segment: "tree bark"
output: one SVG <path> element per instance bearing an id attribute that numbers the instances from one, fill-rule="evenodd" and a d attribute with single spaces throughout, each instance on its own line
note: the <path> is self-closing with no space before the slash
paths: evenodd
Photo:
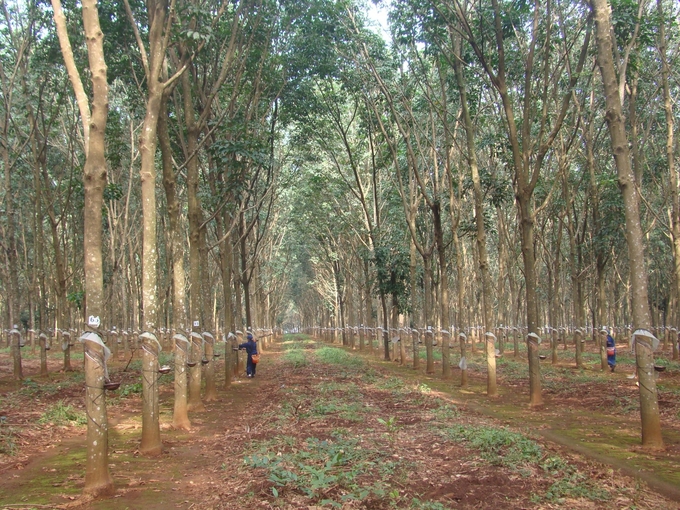
<path id="1" fill-rule="evenodd" d="M 140 453 L 150 456 L 156 456 L 162 454 L 162 445 L 160 435 L 159 412 L 159 399 L 158 378 L 159 372 L 158 357 L 161 347 L 155 336 L 151 333 L 145 331 L 140 337 L 142 341 L 142 371 L 143 385 L 142 436 L 140 448 Z"/>
<path id="2" fill-rule="evenodd" d="M 181 221 L 180 206 L 176 193 L 176 178 L 174 173 L 168 123 L 167 102 L 168 96 L 164 95 L 159 115 L 158 130 L 158 136 L 162 159 L 163 178 L 168 214 L 168 231 L 170 258 L 172 265 L 172 284 L 173 294 L 172 299 L 175 361 L 174 366 L 174 395 L 173 428 L 188 430 L 191 425 L 188 416 L 187 393 L 187 355 L 188 341 L 182 333 L 187 330 L 187 315 L 185 294 L 186 288 L 184 266 L 184 248 L 180 225 Z"/>
<path id="3" fill-rule="evenodd" d="M 467 150 L 467 161 L 472 176 L 475 207 L 476 239 L 477 245 L 478 265 L 482 282 L 482 315 L 484 331 L 488 334 L 492 329 L 491 308 L 492 304 L 491 283 L 488 266 L 488 259 L 486 243 L 486 231 L 484 223 L 484 203 L 478 166 L 476 155 L 475 134 L 467 102 L 467 89 L 460 59 L 460 38 L 454 37 L 454 67 L 461 103 L 461 111 L 466 134 Z M 491 336 L 486 336 L 487 377 L 487 396 L 498 396 L 496 374 L 495 345 Z"/>
<path id="4" fill-rule="evenodd" d="M 680 184 L 675 166 L 674 145 L 674 123 L 673 104 L 671 96 L 669 79 L 670 69 L 667 54 L 666 30 L 665 26 L 666 20 L 663 5 L 663 0 L 657 0 L 657 10 L 659 22 L 659 52 L 661 63 L 662 87 L 663 91 L 664 109 L 666 124 L 666 157 L 669 175 L 671 199 L 671 234 L 673 250 L 675 297 L 675 308 L 670 315 L 677 321 L 680 315 L 680 265 Z M 677 339 L 672 337 L 673 349 L 673 359 L 677 359 Z"/>
<path id="5" fill-rule="evenodd" d="M 59 0 L 53 0 L 54 17 L 63 55 L 80 107 L 85 138 L 84 195 L 84 240 L 85 312 L 88 326 L 96 330 L 100 325 L 103 312 L 102 228 L 103 191 L 106 184 L 105 135 L 108 112 L 108 93 L 107 70 L 103 49 L 103 34 L 100 27 L 96 0 L 82 0 L 82 15 L 92 83 L 92 110 L 90 114 L 80 77 L 75 66 L 66 29 L 66 23 Z M 88 431 L 85 492 L 95 495 L 111 494 L 115 490 L 108 469 L 108 436 L 106 408 L 103 392 L 105 376 L 105 358 L 98 346 L 92 347 L 92 342 L 86 342 L 85 354 L 86 406 L 88 414 Z"/>
<path id="6" fill-rule="evenodd" d="M 612 150 L 618 174 L 619 187 L 623 198 L 625 217 L 625 229 L 630 269 L 630 281 L 632 289 L 632 307 L 633 327 L 637 330 L 647 330 L 650 326 L 650 317 L 647 286 L 647 272 L 645 261 L 642 230 L 640 221 L 639 202 L 631 161 L 621 102 L 618 94 L 612 47 L 612 29 L 610 17 L 610 9 L 607 0 L 592 0 L 591 5 L 595 20 L 598 63 L 601 73 L 606 103 L 606 119 L 611 139 Z M 652 344 L 646 337 L 637 335 L 635 339 L 636 347 L 636 363 L 639 377 L 640 405 L 642 432 L 642 446 L 650 448 L 663 448 L 656 384 L 654 376 Z"/>

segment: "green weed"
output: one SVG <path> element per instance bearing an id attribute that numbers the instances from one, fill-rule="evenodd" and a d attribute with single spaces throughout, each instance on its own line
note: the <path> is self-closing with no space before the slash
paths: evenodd
<path id="1" fill-rule="evenodd" d="M 359 440 L 334 437 L 334 440 L 320 440 L 316 438 L 307 438 L 303 444 L 289 452 L 274 452 L 261 448 L 255 453 L 244 458 L 244 464 L 250 468 L 267 470 L 268 480 L 273 484 L 272 495 L 278 498 L 283 490 L 295 491 L 315 501 L 322 498 L 320 502 L 323 506 L 341 507 L 343 502 L 354 500 L 364 500 L 370 497 L 384 497 L 386 492 L 383 480 L 375 480 L 367 485 L 366 476 L 375 473 L 379 455 L 374 451 L 363 448 Z M 330 497 L 330 489 L 337 490 L 339 498 Z"/>
<path id="2" fill-rule="evenodd" d="M 296 368 L 302 367 L 307 365 L 308 363 L 307 357 L 305 352 L 301 350 L 287 350 L 284 355 L 284 361 L 289 364 Z"/>
<path id="3" fill-rule="evenodd" d="M 442 355 L 441 350 L 436 347 L 438 346 L 434 346 L 433 348 L 433 352 L 432 356 L 434 361 L 441 361 L 442 359 Z M 422 361 L 427 359 L 427 353 L 425 349 L 424 348 L 421 350 L 419 350 L 419 357 Z"/>
<path id="4" fill-rule="evenodd" d="M 473 449 L 479 450 L 482 458 L 495 465 L 501 465 L 516 469 L 520 468 L 525 465 L 538 462 L 542 455 L 542 450 L 540 445 L 534 441 L 527 438 L 523 435 L 504 428 L 480 427 L 458 425 L 445 430 L 450 439 L 463 443 Z"/>
<path id="5" fill-rule="evenodd" d="M 364 362 L 359 358 L 352 355 L 341 349 L 326 346 L 316 351 L 316 356 L 319 361 L 323 363 L 337 365 L 347 368 L 358 369 L 363 368 Z"/>
<path id="6" fill-rule="evenodd" d="M 438 420 L 443 421 L 451 420 L 460 416 L 460 413 L 458 409 L 455 405 L 449 404 L 441 400 L 438 400 L 440 406 L 434 410 L 434 415 Z"/>
<path id="7" fill-rule="evenodd" d="M 622 395 L 622 396 L 613 398 L 615 405 L 620 408 L 621 412 L 625 414 L 631 413 L 639 410 L 639 400 L 629 396 Z"/>
<path id="8" fill-rule="evenodd" d="M 15 438 L 17 431 L 16 429 L 6 424 L 6 417 L 1 415 L 0 420 L 0 455 L 14 456 L 17 452 L 18 447 Z"/>
<path id="9" fill-rule="evenodd" d="M 352 398 L 359 397 L 360 393 L 358 387 L 354 385 L 343 384 L 333 381 L 328 382 L 324 382 L 320 383 L 317 387 L 319 392 L 324 395 L 338 392 L 342 393 L 344 398 Z"/>
<path id="10" fill-rule="evenodd" d="M 390 377 L 380 382 L 377 386 L 380 389 L 389 390 L 395 393 L 403 392 L 406 388 L 405 382 L 401 378 L 397 377 Z"/>
<path id="11" fill-rule="evenodd" d="M 142 392 L 143 386 L 141 382 L 134 383 L 125 385 L 120 389 L 119 393 L 119 397 L 127 397 L 134 394 L 141 394 Z"/>
<path id="12" fill-rule="evenodd" d="M 597 502 L 601 502 L 608 501 L 611 497 L 607 490 L 597 487 L 595 483 L 587 479 L 586 475 L 576 472 L 572 467 L 567 467 L 566 471 L 559 474 L 557 481 L 553 483 L 543 496 L 542 500 L 558 503 L 563 503 L 565 498 L 582 498 Z M 541 498 L 534 494 L 531 501 L 540 502 Z"/>
<path id="13" fill-rule="evenodd" d="M 414 498 L 409 508 L 415 510 L 446 510 L 446 507 L 442 504 L 438 502 L 426 501 L 422 501 L 417 498 Z"/>
<path id="14" fill-rule="evenodd" d="M 369 369 L 364 373 L 363 373 L 361 377 L 363 381 L 364 382 L 368 384 L 372 384 L 376 383 L 379 379 L 380 378 L 379 374 L 375 371 L 371 369 Z"/>
<path id="15" fill-rule="evenodd" d="M 394 439 L 397 432 L 401 427 L 398 425 L 396 417 L 393 416 L 386 420 L 381 418 L 377 418 L 378 422 L 385 427 L 387 432 L 392 439 Z"/>
<path id="16" fill-rule="evenodd" d="M 84 425 L 88 422 L 84 412 L 75 409 L 69 405 L 65 405 L 63 401 L 58 401 L 57 403 L 49 407 L 41 416 L 38 421 L 41 424 L 51 424 L 59 426 L 68 425 Z"/>
<path id="17" fill-rule="evenodd" d="M 365 410 L 364 405 L 360 402 L 354 402 L 346 403 L 336 399 L 330 399 L 328 400 L 317 400 L 312 406 L 310 412 L 311 416 L 321 416 L 335 414 L 341 418 L 351 421 L 363 421 L 363 414 Z"/>

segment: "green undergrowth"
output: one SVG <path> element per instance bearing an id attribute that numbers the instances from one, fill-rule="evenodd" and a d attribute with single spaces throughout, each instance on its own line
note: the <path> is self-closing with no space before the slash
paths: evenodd
<path id="1" fill-rule="evenodd" d="M 529 496 L 537 504 L 562 502 L 567 498 L 582 498 L 597 502 L 608 501 L 609 493 L 589 481 L 588 477 L 559 456 L 547 453 L 536 440 L 510 428 L 477 423 L 473 427 L 466 412 L 439 394 L 435 388 L 421 381 L 407 381 L 402 377 L 386 374 L 371 368 L 371 362 L 342 348 L 319 345 L 312 351 L 303 340 L 285 345 L 284 361 L 296 367 L 311 366 L 303 392 L 299 387 L 281 387 L 280 402 L 267 418 L 272 430 L 300 429 L 309 431 L 308 435 L 294 436 L 283 434 L 250 443 L 243 457 L 243 468 L 264 474 L 270 485 L 267 489 L 274 507 L 284 506 L 295 498 L 305 497 L 305 504 L 339 509 L 358 500 L 362 508 L 371 508 L 372 501 L 389 502 L 391 507 L 434 510 L 450 508 L 445 502 L 429 501 L 420 494 L 405 495 L 397 488 L 409 487 L 411 473 L 420 469 L 418 463 L 404 459 L 392 447 L 397 447 L 401 438 L 414 434 L 422 425 L 404 418 L 418 417 L 426 422 L 433 441 L 465 448 L 472 459 L 526 476 L 537 475 L 547 482 L 547 490 Z M 505 364 L 519 370 L 520 361 Z M 323 430 L 324 421 L 332 428 Z"/>
<path id="2" fill-rule="evenodd" d="M 287 350 L 284 354 L 284 362 L 291 365 L 295 368 L 306 366 L 309 362 L 307 358 L 307 354 L 303 350 L 297 349 Z"/>
<path id="3" fill-rule="evenodd" d="M 365 368 L 366 364 L 364 360 L 342 349 L 325 346 L 316 350 L 315 355 L 318 361 L 322 363 L 339 366 L 347 369 L 358 370 Z"/>
<path id="4" fill-rule="evenodd" d="M 143 385 L 141 381 L 140 382 L 130 383 L 122 385 L 121 386 L 118 391 L 117 394 L 118 397 L 123 398 L 128 397 L 134 395 L 141 395 L 143 390 Z"/>
<path id="5" fill-rule="evenodd" d="M 286 364 L 292 365 L 293 369 L 306 366 L 309 362 L 307 355 L 307 350 L 313 349 L 316 345 L 315 341 L 304 335 L 291 335 L 282 343 L 284 351 L 283 359 Z"/>
<path id="6" fill-rule="evenodd" d="M 443 433 L 450 439 L 460 443 L 470 449 L 479 453 L 480 457 L 493 465 L 503 466 L 518 472 L 524 476 L 529 476 L 538 469 L 553 480 L 548 490 L 542 494 L 534 494 L 530 497 L 534 503 L 545 501 L 563 503 L 565 498 L 582 498 L 597 502 L 608 501 L 611 497 L 608 491 L 599 487 L 586 476 L 559 456 L 555 455 L 549 457 L 545 456 L 543 448 L 535 441 L 522 434 L 502 427 L 457 425 L 444 429 Z"/>
<path id="7" fill-rule="evenodd" d="M 463 444 L 472 449 L 479 451 L 482 458 L 494 465 L 500 465 L 521 471 L 523 467 L 536 463 L 542 457 L 542 450 L 539 444 L 523 435 L 504 428 L 484 427 L 457 425 L 447 428 L 444 432 L 449 439 Z"/>
<path id="8" fill-rule="evenodd" d="M 84 381 L 84 372 L 70 372 L 66 377 L 60 374 L 60 378 L 55 380 L 39 380 L 37 381 L 32 378 L 25 378 L 21 383 L 21 387 L 17 393 L 17 396 L 24 397 L 46 397 L 56 395 L 73 386 L 83 385 Z"/>
<path id="9" fill-rule="evenodd" d="M 442 358 L 441 348 L 440 350 L 436 345 L 433 349 L 433 355 L 432 353 L 433 359 L 434 361 L 441 362 Z M 427 353 L 424 347 L 423 348 L 418 350 L 418 355 L 420 359 L 421 360 L 426 361 L 427 357 Z"/>
<path id="10" fill-rule="evenodd" d="M 48 508 L 52 509 L 61 507 L 54 502 L 66 499 L 74 500 L 82 490 L 82 482 L 84 473 L 82 469 L 86 461 L 86 448 L 74 448 L 50 457 L 49 462 L 50 469 L 45 469 L 45 465 L 40 463 L 27 466 L 22 476 L 31 481 L 27 490 L 0 491 L 0 508 L 14 508 L 29 509 Z"/>
<path id="11" fill-rule="evenodd" d="M 0 416 L 0 455 L 15 456 L 18 450 L 17 437 L 18 429 L 9 425 L 6 416 Z"/>
<path id="12" fill-rule="evenodd" d="M 65 404 L 63 401 L 59 401 L 48 407 L 38 420 L 39 424 L 47 424 L 59 426 L 81 426 L 87 424 L 87 419 L 84 412 L 76 409 L 70 405 Z"/>
<path id="13" fill-rule="evenodd" d="M 312 437 L 299 441 L 294 438 L 280 437 L 266 444 L 255 444 L 256 448 L 244 458 L 244 465 L 249 468 L 262 469 L 267 473 L 268 481 L 272 483 L 271 494 L 275 499 L 284 497 L 285 493 L 293 491 L 300 493 L 324 506 L 340 508 L 345 503 L 370 499 L 382 499 L 389 496 L 389 487 L 382 478 L 393 475 L 396 469 L 404 469 L 388 459 L 387 455 L 364 445 L 361 439 L 350 437 L 335 432 L 330 440 L 322 440 Z"/>

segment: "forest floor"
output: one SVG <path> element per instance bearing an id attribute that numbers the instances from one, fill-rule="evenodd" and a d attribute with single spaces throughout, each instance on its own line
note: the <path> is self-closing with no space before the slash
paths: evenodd
<path id="1" fill-rule="evenodd" d="M 532 410 L 528 405 L 527 362 L 508 353 L 498 359 L 499 398 L 485 397 L 485 361 L 480 352 L 470 355 L 468 388 L 460 389 L 458 368 L 449 382 L 442 379 L 440 361 L 435 375 L 382 360 L 376 351 L 355 352 L 314 341 L 304 336 L 289 336 L 265 349 L 256 379 L 236 378 L 229 390 L 220 390 L 217 401 L 206 402 L 206 412 L 191 414 L 191 431 L 172 431 L 172 375 L 160 377 L 163 454 L 153 459 L 138 454 L 141 431 L 141 363 L 136 359 L 123 371 L 128 359 L 109 360 L 111 379 L 122 381 L 119 390 L 108 393 L 110 470 L 117 491 L 112 497 L 89 502 L 80 495 L 84 484 L 85 437 L 82 371 L 62 372 L 59 354 L 50 350 L 49 377 L 39 378 L 39 359 L 24 347 L 24 381 L 12 382 L 9 349 L 0 349 L 0 508 L 185 509 L 312 509 L 329 508 L 400 509 L 497 508 L 508 509 L 595 508 L 680 509 L 680 365 L 660 355 L 657 362 L 667 367 L 658 381 L 665 450 L 648 452 L 640 447 L 639 407 L 631 357 L 621 349 L 616 373 L 601 372 L 593 344 L 584 355 L 585 369 L 575 369 L 572 350 L 563 350 L 557 365 L 542 361 L 544 406 Z M 82 366 L 82 353 L 73 353 L 73 367 Z M 223 382 L 223 366 L 217 368 L 219 389 Z"/>

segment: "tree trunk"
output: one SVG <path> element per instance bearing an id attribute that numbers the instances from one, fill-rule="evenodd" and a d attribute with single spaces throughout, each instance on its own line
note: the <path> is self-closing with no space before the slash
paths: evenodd
<path id="1" fill-rule="evenodd" d="M 157 365 L 158 352 L 149 342 L 157 342 L 155 332 L 158 326 L 158 296 L 157 269 L 158 263 L 156 181 L 156 157 L 158 122 L 163 101 L 164 84 L 160 81 L 162 65 L 165 58 L 163 35 L 167 5 L 163 0 L 153 1 L 147 3 L 149 22 L 149 60 L 147 72 L 147 88 L 146 110 L 139 142 L 142 213 L 142 306 L 143 318 L 140 327 L 143 336 L 133 336 L 137 346 L 140 338 L 144 339 L 142 347 L 143 361 L 143 395 L 147 398 L 143 400 L 142 440 L 141 452 L 156 456 L 161 450 L 158 408 Z"/>
<path id="2" fill-rule="evenodd" d="M 437 259 L 440 275 L 440 325 L 441 329 L 449 328 L 450 324 L 449 311 L 448 279 L 446 268 L 447 267 L 446 258 L 444 236 L 442 224 L 440 204 L 437 201 L 432 209 L 435 243 L 437 250 Z M 448 339 L 441 338 L 442 358 L 442 376 L 446 380 L 451 378 L 450 354 L 450 343 Z"/>
<path id="3" fill-rule="evenodd" d="M 606 119 L 611 139 L 612 150 L 618 174 L 619 186 L 623 198 L 626 224 L 625 229 L 630 269 L 630 280 L 632 288 L 633 326 L 636 330 L 648 330 L 650 325 L 650 318 L 647 287 L 647 272 L 645 261 L 642 230 L 640 220 L 638 197 L 635 185 L 635 178 L 631 165 L 628 143 L 621 103 L 618 93 L 613 57 L 610 12 L 607 0 L 593 0 L 591 4 L 595 20 L 598 62 L 601 73 L 606 102 Z M 640 405 L 642 432 L 642 446 L 650 448 L 663 448 L 656 384 L 654 376 L 652 343 L 645 337 L 638 334 L 635 338 L 636 348 L 636 363 L 639 377 Z"/>
<path id="4" fill-rule="evenodd" d="M 426 349 L 426 374 L 432 374 L 436 371 L 434 369 L 433 348 L 433 341 L 434 333 L 432 329 L 432 295 L 431 291 L 432 281 L 432 266 L 430 256 L 423 256 L 424 272 L 424 310 L 425 324 L 423 329 L 423 333 Z"/>
<path id="5" fill-rule="evenodd" d="M 190 421 L 188 417 L 187 394 L 187 355 L 188 341 L 182 333 L 187 327 L 186 321 L 187 315 L 185 295 L 186 291 L 184 264 L 184 248 L 181 229 L 180 205 L 176 193 L 176 179 L 173 168 L 172 153 L 168 128 L 167 96 L 164 96 L 159 116 L 158 131 L 162 160 L 163 178 L 168 214 L 168 231 L 170 258 L 172 265 L 172 284 L 173 294 L 172 299 L 175 361 L 174 366 L 174 395 L 173 428 L 186 430 L 190 429 Z"/>
<path id="6" fill-rule="evenodd" d="M 181 78 L 184 101 L 184 118 L 187 134 L 187 155 L 191 158 L 186 162 L 187 174 L 187 200 L 189 227 L 189 276 L 191 323 L 192 327 L 190 365 L 189 398 L 188 405 L 190 411 L 204 411 L 205 407 L 201 399 L 202 366 L 201 361 L 204 355 L 203 350 L 203 339 L 200 333 L 205 330 L 204 318 L 205 316 L 203 298 L 201 290 L 201 227 L 203 220 L 199 192 L 199 174 L 198 159 L 194 157 L 198 144 L 198 135 L 192 96 L 190 77 L 186 72 Z"/>
<path id="7" fill-rule="evenodd" d="M 100 326 L 103 309 L 102 222 L 103 192 L 106 183 L 105 134 L 108 111 L 108 93 L 107 70 L 103 50 L 103 34 L 100 27 L 96 0 L 83 0 L 82 5 L 82 16 L 88 52 L 88 59 L 92 83 L 92 110 L 90 114 L 87 96 L 82 95 L 83 87 L 75 65 L 66 28 L 66 22 L 59 0 L 53 0 L 54 18 L 63 54 L 81 111 L 85 138 L 84 195 L 84 238 L 85 316 L 89 327 L 95 330 Z M 88 432 L 85 485 L 84 492 L 96 495 L 112 494 L 114 489 L 108 469 L 108 429 L 103 387 L 106 374 L 104 352 L 105 348 L 86 341 L 85 352 L 86 405 L 88 417 Z"/>
<path id="8" fill-rule="evenodd" d="M 218 216 L 217 227 L 217 232 L 218 238 L 222 240 L 219 245 L 220 269 L 222 282 L 224 303 L 224 325 L 225 357 L 224 361 L 225 365 L 225 378 L 224 385 L 225 389 L 229 388 L 232 382 L 234 361 L 233 350 L 235 346 L 234 339 L 235 327 L 233 309 L 233 295 L 231 283 L 233 277 L 231 263 L 233 259 L 231 236 L 224 233 L 225 229 L 229 227 L 226 221 L 228 217 L 227 212 L 222 216 Z"/>
<path id="9" fill-rule="evenodd" d="M 23 377 L 21 354 L 21 335 L 15 324 L 13 328 L 9 333 L 11 348 L 13 363 L 13 377 L 15 381 L 21 381 Z"/>
<path id="10" fill-rule="evenodd" d="M 666 122 L 666 157 L 669 175 L 671 199 L 671 234 L 673 250 L 675 297 L 675 305 L 672 310 L 671 317 L 677 321 L 680 314 L 680 272 L 680 184 L 675 166 L 674 147 L 674 123 L 673 104 L 671 96 L 669 79 L 670 69 L 667 54 L 667 46 L 665 26 L 666 21 L 663 6 L 663 0 L 657 0 L 657 10 L 659 22 L 659 52 L 660 56 L 665 118 Z M 673 360 L 677 359 L 677 339 L 674 334 L 672 340 L 673 346 Z"/>
<path id="11" fill-rule="evenodd" d="M 144 332 L 140 337 L 142 341 L 142 375 L 143 381 L 142 437 L 140 447 L 140 453 L 151 456 L 156 456 L 162 454 L 162 445 L 160 437 L 159 410 L 159 399 L 158 378 L 159 372 L 158 357 L 161 347 L 155 336 L 149 332 Z"/>
<path id="12" fill-rule="evenodd" d="M 417 291 L 416 287 L 417 277 L 417 273 L 416 246 L 414 240 L 410 237 L 410 264 L 409 268 L 410 282 L 411 308 L 411 324 L 407 324 L 409 328 L 416 327 L 418 321 L 417 318 L 419 314 L 417 303 Z M 413 335 L 412 349 L 413 353 L 413 369 L 418 370 L 420 366 L 419 358 L 418 339 L 417 335 Z"/>
<path id="13" fill-rule="evenodd" d="M 489 272 L 483 209 L 484 201 L 476 156 L 475 133 L 467 102 L 467 91 L 460 58 L 460 37 L 454 37 L 454 67 L 461 103 L 463 122 L 466 134 L 467 148 L 467 161 L 472 176 L 475 206 L 476 239 L 477 245 L 478 265 L 482 282 L 482 315 L 484 332 L 488 335 L 491 331 L 492 326 L 491 309 L 492 304 L 491 283 Z M 495 345 L 493 341 L 493 337 L 489 335 L 485 337 L 486 345 L 487 371 L 487 396 L 498 396 L 496 374 Z"/>
<path id="14" fill-rule="evenodd" d="M 95 341 L 84 340 L 84 364 L 86 391 L 85 402 L 88 420 L 85 486 L 84 492 L 96 496 L 107 496 L 113 494 L 115 489 L 108 468 L 108 427 L 106 405 L 106 400 L 104 396 L 104 384 L 107 378 L 105 346 Z M 94 335 L 98 338 L 94 333 L 86 333 L 90 335 Z"/>
<path id="15" fill-rule="evenodd" d="M 205 370 L 206 387 L 205 396 L 205 401 L 209 402 L 217 400 L 217 395 L 215 379 L 214 362 L 215 358 L 214 356 L 215 338 L 210 332 L 206 332 L 203 334 L 205 342 L 205 356 L 204 361 L 207 361 L 204 366 Z"/>
<path id="16" fill-rule="evenodd" d="M 521 243 L 524 265 L 527 323 L 530 334 L 538 332 L 537 287 L 535 268 L 534 233 L 534 218 L 530 203 L 530 196 L 520 192 L 517 198 L 521 220 L 520 230 L 521 234 Z M 543 404 L 542 397 L 541 378 L 538 348 L 538 343 L 529 337 L 527 342 L 528 348 L 529 373 L 530 381 L 530 406 L 539 406 Z"/>

